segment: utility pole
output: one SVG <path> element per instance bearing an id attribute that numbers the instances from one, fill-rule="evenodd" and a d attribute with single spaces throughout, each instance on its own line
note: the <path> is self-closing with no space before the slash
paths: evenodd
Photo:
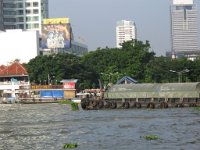
<path id="1" fill-rule="evenodd" d="M 185 69 L 180 71 L 168 70 L 171 72 L 179 74 L 178 75 L 178 82 L 181 83 L 182 81 L 182 75 L 183 73 L 187 73 L 191 70 Z"/>

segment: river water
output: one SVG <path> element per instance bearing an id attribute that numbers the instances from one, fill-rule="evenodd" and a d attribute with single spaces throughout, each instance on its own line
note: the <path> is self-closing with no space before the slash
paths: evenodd
<path id="1" fill-rule="evenodd" d="M 72 111 L 68 105 L 52 104 L 34 104 L 30 105 L 12 104 L 0 104 L 0 150 L 62 150 L 65 143 L 78 143 L 78 150 L 149 150 L 200 150 L 200 112 L 191 108 L 156 109 L 152 110 L 148 109 L 110 110 L 100 110 L 86 111 L 82 110 L 78 111 Z M 156 135 L 160 138 L 157 140 L 147 140 L 143 137 L 147 135 Z"/>

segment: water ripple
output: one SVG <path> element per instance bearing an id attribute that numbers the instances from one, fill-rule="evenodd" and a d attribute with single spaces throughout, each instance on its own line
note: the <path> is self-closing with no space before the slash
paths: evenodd
<path id="1" fill-rule="evenodd" d="M 119 150 L 123 149 L 130 150 L 134 149 L 139 150 L 149 149 L 162 150 L 162 149 L 169 150 L 185 150 L 190 149 L 195 150 L 199 150 L 200 144 L 200 112 L 192 109 L 192 108 L 163 109 L 149 110 L 147 109 L 117 110 L 85 111 L 81 110 L 73 113 L 68 105 L 50 104 L 39 104 L 37 105 L 0 105 L 0 149 L 5 150 L 24 150 L 28 149 L 33 150 L 61 150 L 65 143 L 78 143 L 78 149 L 83 150 L 108 150 L 112 149 Z M 159 140 L 147 141 L 144 136 L 152 134 L 159 136 Z"/>

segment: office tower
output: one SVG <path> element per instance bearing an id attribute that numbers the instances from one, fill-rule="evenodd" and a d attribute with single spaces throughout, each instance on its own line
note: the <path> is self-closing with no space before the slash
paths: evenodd
<path id="1" fill-rule="evenodd" d="M 171 6 L 171 32 L 172 52 L 172 56 L 173 54 L 177 56 L 179 55 L 186 56 L 197 54 L 199 50 L 198 35 L 198 16 L 197 7 L 194 3 L 193 0 L 173 0 L 173 4 Z"/>
<path id="2" fill-rule="evenodd" d="M 117 23 L 116 32 L 116 46 L 117 48 L 121 48 L 123 43 L 123 42 L 133 40 L 131 39 L 136 39 L 136 26 L 134 22 L 132 21 L 120 20 L 122 21 L 118 21 Z"/>
<path id="3" fill-rule="evenodd" d="M 43 18 L 48 18 L 48 0 L 3 0 L 3 21 L 4 29 L 18 29 L 33 30 L 37 30 L 41 32 L 41 27 Z"/>
<path id="4" fill-rule="evenodd" d="M 0 0 L 0 30 L 3 30 L 3 0 Z"/>

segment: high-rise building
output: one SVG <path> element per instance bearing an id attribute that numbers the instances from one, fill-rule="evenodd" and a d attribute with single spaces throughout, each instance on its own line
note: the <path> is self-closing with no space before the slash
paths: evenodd
<path id="1" fill-rule="evenodd" d="M 123 43 L 126 41 L 131 41 L 129 40 L 135 39 L 137 38 L 136 31 L 136 26 L 134 22 L 132 21 L 120 20 L 122 21 L 118 21 L 117 23 L 116 30 L 116 46 L 117 48 L 121 48 Z"/>
<path id="2" fill-rule="evenodd" d="M 171 6 L 171 33 L 172 55 L 177 56 L 181 56 L 187 57 L 191 55 L 194 55 L 200 52 L 198 38 L 198 14 L 197 7 L 194 3 L 193 0 L 173 0 L 173 4 Z"/>
<path id="3" fill-rule="evenodd" d="M 3 30 L 3 0 L 0 0 L 0 30 Z"/>
<path id="4" fill-rule="evenodd" d="M 42 22 L 43 18 L 48 18 L 48 0 L 1 0 L 3 4 L 3 13 L 3 23 L 4 29 L 18 29 L 33 30 L 37 30 L 41 32 Z"/>
<path id="5" fill-rule="evenodd" d="M 20 37 L 27 32 L 27 34 L 33 32 L 39 32 L 38 40 L 34 38 L 33 34 L 31 38 L 35 40 L 34 42 L 38 42 L 38 50 L 40 50 L 40 54 L 58 53 L 63 52 L 71 53 L 77 55 L 82 55 L 88 52 L 88 48 L 85 44 L 74 41 L 70 23 L 68 22 L 62 23 L 63 20 L 69 20 L 66 18 L 50 19 L 48 15 L 48 0 L 0 0 L 0 30 L 5 30 L 9 32 L 5 32 L 5 36 L 10 36 L 11 29 L 22 29 L 23 32 L 11 32 L 16 34 Z M 1 49 L 8 49 L 9 45 L 2 45 L 5 46 Z M 48 35 L 48 39 L 44 39 L 44 34 Z M 6 38 L 2 38 L 2 40 L 4 39 Z M 14 50 L 14 48 L 11 49 Z"/>

